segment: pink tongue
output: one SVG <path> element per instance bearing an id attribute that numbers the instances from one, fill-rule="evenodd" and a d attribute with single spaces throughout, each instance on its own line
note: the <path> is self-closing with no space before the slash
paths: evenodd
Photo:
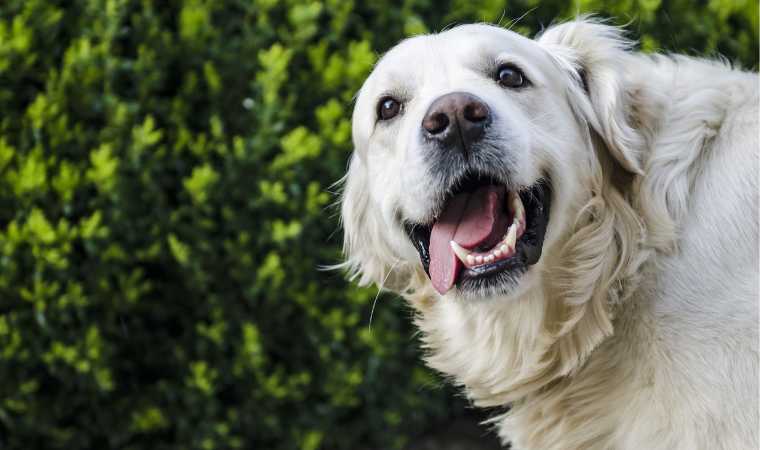
<path id="1" fill-rule="evenodd" d="M 430 259 L 429 273 L 434 287 L 440 294 L 445 294 L 455 283 L 462 264 L 451 248 L 450 241 L 454 241 L 466 249 L 471 249 L 492 241 L 494 245 L 506 230 L 507 217 L 505 211 L 505 186 L 488 185 L 473 192 L 459 194 L 449 201 L 437 222 L 433 225 L 429 247 Z"/>

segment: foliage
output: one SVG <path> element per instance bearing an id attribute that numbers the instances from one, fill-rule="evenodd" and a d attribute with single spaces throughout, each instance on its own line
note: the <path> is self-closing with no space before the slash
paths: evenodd
<path id="1" fill-rule="evenodd" d="M 15 449 L 53 448 L 194 449 L 236 448 L 313 449 L 396 448 L 437 421 L 462 412 L 463 402 L 439 386 L 442 381 L 421 366 L 408 311 L 397 298 L 380 296 L 370 332 L 367 325 L 375 292 L 348 284 L 340 274 L 315 270 L 340 259 L 338 226 L 330 185 L 341 176 L 351 147 L 349 118 L 354 94 L 380 53 L 406 35 L 437 29 L 454 22 L 526 16 L 513 28 L 531 34 L 557 17 L 592 10 L 628 23 L 645 50 L 672 49 L 697 54 L 722 54 L 752 68 L 758 64 L 758 6 L 755 0 L 581 2 L 571 7 L 559 1 L 452 0 L 445 5 L 427 0 L 360 2 L 353 0 L 297 1 L 209 1 L 90 0 L 86 1 L 5 0 L 0 7 L 0 380 L 0 447 Z"/>

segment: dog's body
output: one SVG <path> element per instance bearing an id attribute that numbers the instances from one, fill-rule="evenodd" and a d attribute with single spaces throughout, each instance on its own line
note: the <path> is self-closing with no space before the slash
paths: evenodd
<path id="1" fill-rule="evenodd" d="M 476 406 L 512 406 L 492 420 L 504 442 L 511 442 L 516 450 L 622 449 L 758 449 L 758 101 L 758 77 L 714 62 L 682 57 L 645 56 L 629 52 L 617 29 L 585 20 L 552 27 L 536 42 L 484 25 L 460 27 L 436 36 L 416 38 L 402 44 L 383 59 L 361 91 L 354 116 L 354 138 L 357 150 L 348 175 L 343 207 L 348 265 L 367 282 L 383 283 L 404 294 L 418 312 L 417 321 L 429 352 L 427 363 L 462 385 Z M 431 151 L 430 136 L 417 138 L 420 120 L 426 128 L 435 98 L 452 91 L 473 93 L 493 111 L 485 133 L 495 142 L 471 144 L 469 159 L 442 161 L 469 170 L 488 171 L 494 154 L 506 162 L 491 177 L 522 194 L 546 173 L 551 181 L 551 213 L 539 261 L 524 259 L 481 280 L 461 256 L 451 286 L 436 274 L 438 261 L 420 265 L 403 225 L 432 223 L 432 240 L 451 203 L 452 182 L 441 171 L 439 150 Z M 498 58 L 511 57 L 504 76 L 511 91 L 495 90 L 472 69 L 457 69 L 458 45 L 465 54 L 475 54 L 487 45 L 500 46 Z M 529 66 L 520 73 L 534 81 L 517 85 L 514 64 Z M 367 118 L 376 99 L 383 100 L 373 125 Z M 387 102 L 388 94 L 405 95 L 399 109 Z M 430 57 L 445 61 L 430 75 Z M 404 89 L 387 86 L 407 74 Z M 412 66 L 399 65 L 398 61 L 420 54 Z M 539 222 L 529 214 L 527 229 Z"/>

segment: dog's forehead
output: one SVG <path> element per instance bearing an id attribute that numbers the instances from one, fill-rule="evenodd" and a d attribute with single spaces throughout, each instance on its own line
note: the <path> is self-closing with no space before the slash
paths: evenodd
<path id="1" fill-rule="evenodd" d="M 473 69 L 492 63 L 496 57 L 503 54 L 534 58 L 541 53 L 536 51 L 538 46 L 534 41 L 511 31 L 496 26 L 481 24 L 472 24 L 459 26 L 440 33 L 413 37 L 403 41 L 388 51 L 378 63 L 374 73 L 381 80 L 403 80 L 426 69 L 433 69 L 446 66 Z"/>

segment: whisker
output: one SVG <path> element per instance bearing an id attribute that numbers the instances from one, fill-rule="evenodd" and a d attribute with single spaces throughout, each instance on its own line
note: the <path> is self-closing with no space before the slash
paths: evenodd
<path id="1" fill-rule="evenodd" d="M 539 7 L 537 6 L 534 7 L 528 10 L 519 17 L 511 22 L 508 28 L 506 29 L 511 31 L 513 27 L 517 25 L 521 20 L 534 11 Z"/>
<path id="2" fill-rule="evenodd" d="M 397 259 L 390 268 L 382 282 L 378 287 L 378 291 L 373 301 L 372 307 L 371 309 L 368 327 L 368 330 L 371 334 L 371 327 L 374 315 L 375 308 L 380 295 L 388 278 L 400 261 Z"/>

